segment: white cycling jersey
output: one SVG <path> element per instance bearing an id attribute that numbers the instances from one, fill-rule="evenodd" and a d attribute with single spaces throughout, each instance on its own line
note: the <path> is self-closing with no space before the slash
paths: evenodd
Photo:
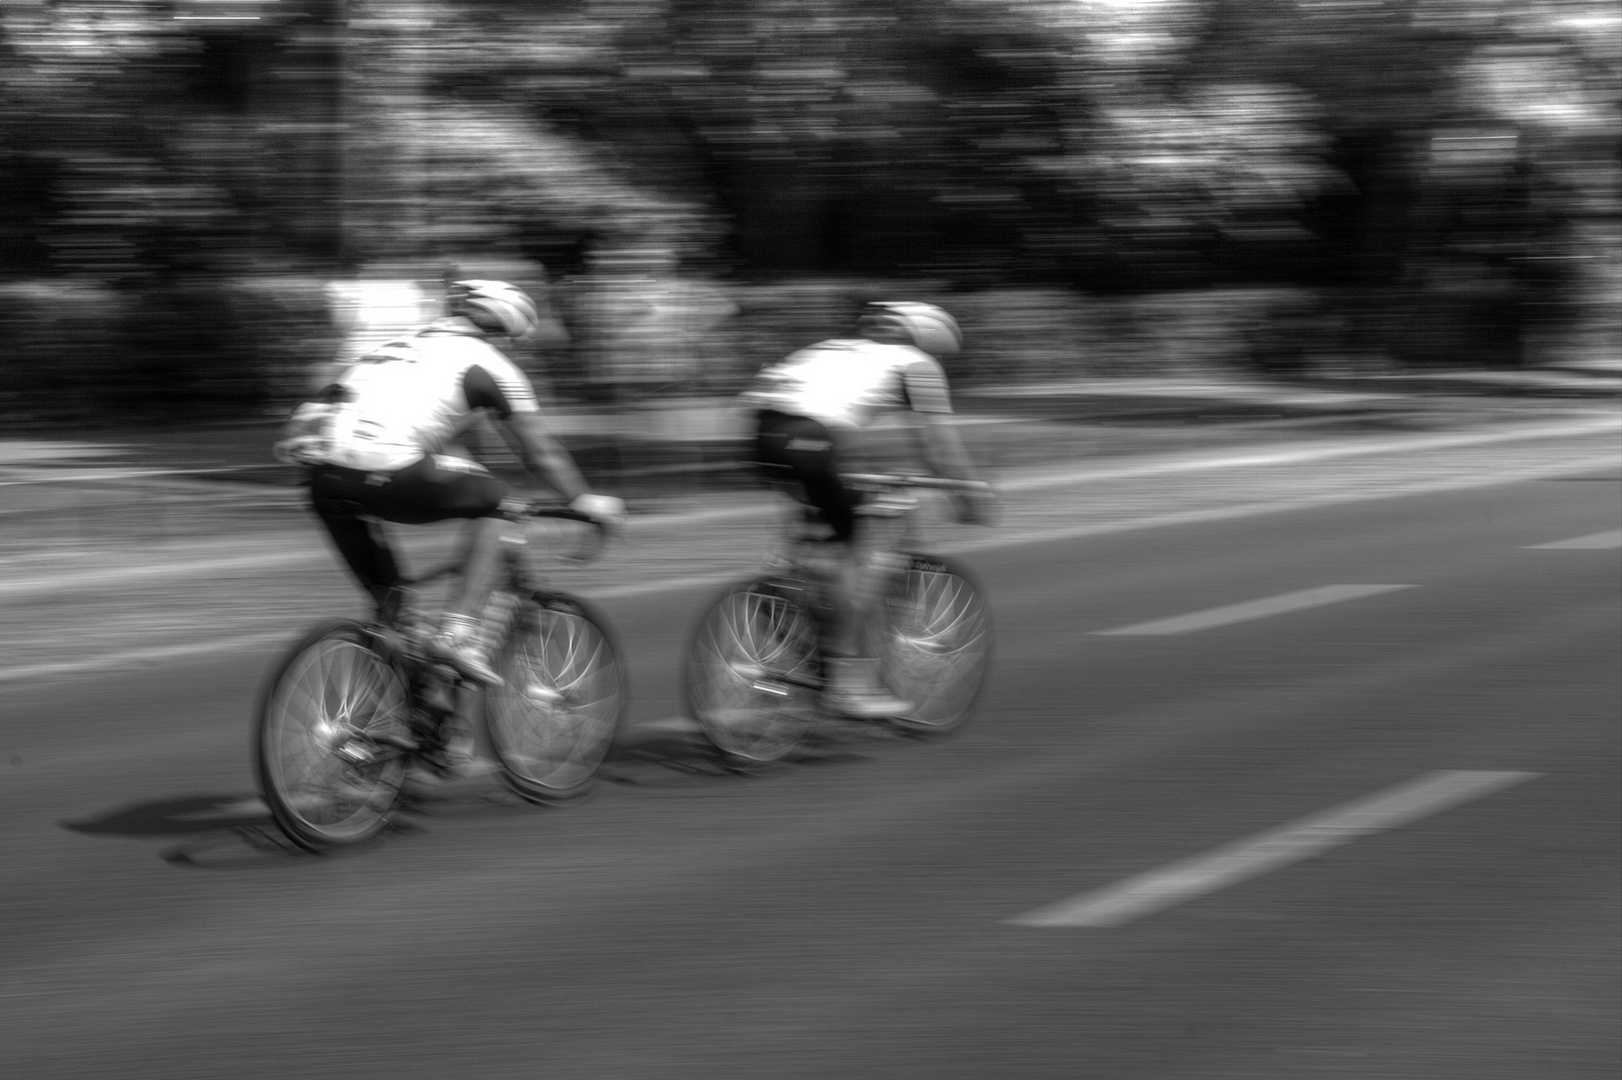
<path id="1" fill-rule="evenodd" d="M 868 428 L 880 415 L 909 410 L 924 413 L 952 413 L 944 371 L 934 357 L 912 346 L 856 339 L 831 339 L 796 352 L 762 370 L 739 400 L 748 405 L 816 419 L 828 427 L 859 431 Z"/>
<path id="2" fill-rule="evenodd" d="M 428 326 L 413 336 L 391 340 L 345 369 L 320 422 L 320 444 L 304 458 L 360 470 L 386 472 L 401 469 L 444 447 L 463 431 L 473 410 L 486 407 L 501 417 L 539 411 L 533 388 L 527 376 L 502 353 L 478 337 L 458 330 L 454 319 Z"/>

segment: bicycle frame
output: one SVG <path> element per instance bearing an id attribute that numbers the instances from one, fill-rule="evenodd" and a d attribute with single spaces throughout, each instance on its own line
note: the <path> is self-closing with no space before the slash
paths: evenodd
<path id="1" fill-rule="evenodd" d="M 418 588 L 462 572 L 466 560 L 459 556 L 439 563 L 418 574 L 406 577 L 390 590 L 366 628 L 375 649 L 399 669 L 409 692 L 417 744 L 388 742 L 397 751 L 432 762 L 432 756 L 443 750 L 446 723 L 469 712 L 482 689 L 467 682 L 448 664 L 429 655 L 427 646 L 434 632 L 430 619 L 411 604 L 411 594 Z M 521 528 L 534 518 L 550 518 L 592 524 L 594 541 L 585 543 L 564 558 L 584 562 L 601 550 L 604 528 L 585 515 L 548 502 L 509 500 L 500 507 L 504 521 L 514 529 L 501 537 L 503 571 L 481 614 L 481 631 L 492 645 L 501 640 L 517 607 L 516 598 L 536 593 L 546 583 L 524 556 L 529 542 Z M 502 609 L 499 622 L 490 617 L 498 606 Z"/>
<path id="2" fill-rule="evenodd" d="M 727 766 L 742 773 L 769 767 L 789 757 L 813 724 L 830 715 L 820 699 L 825 686 L 824 660 L 830 653 L 827 567 L 817 556 L 824 538 L 809 528 L 814 519 L 796 511 L 766 554 L 763 575 L 727 588 L 694 627 L 684 666 L 684 692 L 690 711 Z M 890 726 L 921 736 L 957 730 L 968 718 L 977 700 L 990 650 L 990 618 L 973 582 L 946 560 L 915 553 L 918 531 L 913 515 L 918 503 L 904 488 L 976 489 L 977 483 L 861 473 L 844 480 L 876 491 L 859 509 L 858 540 L 877 575 L 865 585 L 883 600 L 882 626 L 873 626 L 876 661 L 909 710 L 885 720 Z"/>
<path id="3" fill-rule="evenodd" d="M 428 646 L 434 629 L 411 602 L 412 589 L 460 570 L 461 560 L 446 562 L 392 589 L 371 621 L 333 620 L 315 626 L 285 657 L 262 690 L 255 728 L 255 766 L 262 791 L 281 829 L 301 847 L 317 851 L 370 839 L 385 827 L 413 761 L 447 777 L 458 768 L 447 753 L 452 735 L 478 738 L 473 702 L 482 701 L 484 726 L 503 782 L 526 802 L 566 802 L 586 793 L 623 713 L 627 684 L 618 649 L 601 616 L 586 601 L 542 588 L 524 560 L 522 536 L 505 543 L 505 573 L 491 597 L 504 610 L 485 624 L 514 668 L 503 686 L 479 688 L 434 655 Z M 585 516 L 550 506 L 517 504 L 505 509 L 509 518 L 554 517 L 590 522 Z"/>
<path id="4" fill-rule="evenodd" d="M 854 540 L 865 571 L 875 576 L 862 584 L 877 595 L 909 567 L 909 560 L 925 559 L 911 569 L 930 570 L 944 566 L 940 561 L 913 555 L 921 537 L 915 514 L 921 504 L 907 489 L 951 491 L 987 491 L 991 488 L 982 482 L 905 474 L 841 473 L 841 479 L 852 488 L 874 496 L 857 506 L 856 513 L 861 522 Z M 785 589 L 804 591 L 807 607 L 823 621 L 828 610 L 827 576 L 812 553 L 823 547 L 823 538 L 811 533 L 812 519 L 798 506 L 763 560 L 766 573 Z"/>

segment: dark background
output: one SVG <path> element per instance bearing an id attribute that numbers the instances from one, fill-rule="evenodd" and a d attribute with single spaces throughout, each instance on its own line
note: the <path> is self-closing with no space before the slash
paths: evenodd
<path id="1" fill-rule="evenodd" d="M 936 299 L 961 316 L 972 346 L 952 372 L 958 382 L 1239 370 L 1295 380 L 1434 368 L 1538 366 L 1614 351 L 1622 40 L 1613 4 L 1587 0 L 1092 0 L 551 0 L 62 1 L 8 4 L 0 29 L 0 331 L 0 419 L 16 424 L 261 415 L 299 397 L 302 373 L 339 345 L 323 284 L 365 276 L 435 282 L 447 267 L 493 260 L 548 296 L 570 338 L 549 348 L 544 371 L 558 394 L 591 397 L 625 367 L 602 359 L 618 328 L 602 315 L 603 282 L 618 273 L 725 297 L 730 317 L 698 319 L 660 393 L 727 392 L 765 358 L 836 330 L 854 303 L 881 293 Z"/>

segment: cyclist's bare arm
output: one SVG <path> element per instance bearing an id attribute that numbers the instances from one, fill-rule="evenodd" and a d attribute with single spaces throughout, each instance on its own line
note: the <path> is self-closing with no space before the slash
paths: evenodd
<path id="1" fill-rule="evenodd" d="M 968 480 L 978 479 L 977 472 L 955 425 L 951 424 L 952 407 L 944 373 L 936 360 L 922 358 L 902 372 L 904 391 L 927 464 L 936 475 L 949 478 Z"/>
<path id="2" fill-rule="evenodd" d="M 528 379 L 507 363 L 498 363 L 492 368 L 485 365 L 474 365 L 464 373 L 462 389 L 471 408 L 458 433 L 470 425 L 477 414 L 489 415 L 495 422 L 499 432 L 530 473 L 572 503 L 589 491 L 571 456 L 550 434 L 538 409 Z"/>
<path id="3" fill-rule="evenodd" d="M 948 414 L 940 414 L 919 412 L 914 414 L 926 462 L 935 475 L 954 479 L 969 480 L 980 479 L 961 437 L 958 428 L 947 420 Z"/>
<path id="4" fill-rule="evenodd" d="M 549 432 L 539 412 L 516 412 L 498 423 L 499 429 L 531 474 L 549 485 L 570 502 L 590 491 L 571 455 Z"/>
<path id="5" fill-rule="evenodd" d="M 943 377 L 936 366 L 920 366 L 917 372 L 909 374 L 907 384 L 908 396 L 913 407 L 914 429 L 922 443 L 921 450 L 930 469 L 938 476 L 958 480 L 977 481 L 982 479 L 963 441 L 958 427 L 951 422 L 951 406 Z M 951 492 L 950 498 L 960 521 L 973 524 L 989 524 L 995 515 L 995 496 L 987 490 Z"/>

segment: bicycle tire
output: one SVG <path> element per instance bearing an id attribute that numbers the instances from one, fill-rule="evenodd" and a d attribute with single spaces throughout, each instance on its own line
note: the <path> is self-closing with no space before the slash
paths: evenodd
<path id="1" fill-rule="evenodd" d="M 993 641 L 992 617 L 980 591 L 961 568 L 935 557 L 913 554 L 887 597 L 887 641 L 881 667 L 884 683 L 896 696 L 912 702 L 912 711 L 893 719 L 894 726 L 917 733 L 942 734 L 958 730 L 970 719 L 978 703 L 989 667 Z"/>
<path id="2" fill-rule="evenodd" d="M 370 840 L 385 828 L 404 779 L 407 762 L 400 745 L 410 740 L 408 717 L 410 697 L 405 680 L 396 666 L 373 646 L 370 629 L 353 621 L 334 621 L 313 628 L 289 650 L 263 688 L 255 725 L 254 747 L 255 769 L 261 794 L 280 830 L 299 846 L 317 852 Z"/>
<path id="3" fill-rule="evenodd" d="M 821 665 L 816 621 L 810 610 L 767 578 L 726 589 L 705 613 L 690 637 L 684 667 L 684 692 L 690 714 L 730 769 L 747 773 L 774 764 L 792 754 L 817 717 Z"/>
<path id="4" fill-rule="evenodd" d="M 601 614 L 581 600 L 562 593 L 535 593 L 521 604 L 495 660 L 506 685 L 485 690 L 484 719 L 492 748 L 502 768 L 501 778 L 514 793 L 532 803 L 551 804 L 574 801 L 593 788 L 597 771 L 612 746 L 629 702 L 629 679 L 617 644 Z"/>

